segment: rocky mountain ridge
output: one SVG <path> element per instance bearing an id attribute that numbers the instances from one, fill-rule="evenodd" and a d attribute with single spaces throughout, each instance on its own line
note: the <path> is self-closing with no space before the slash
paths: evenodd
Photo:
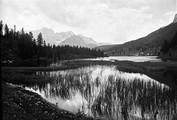
<path id="1" fill-rule="evenodd" d="M 97 46 L 110 44 L 112 43 L 99 43 L 91 38 L 89 37 L 87 37 L 81 34 L 75 35 L 77 34 L 75 34 L 71 31 L 62 32 L 58 33 L 59 32 L 53 32 L 55 31 L 49 28 L 42 28 L 42 29 L 34 31 L 32 31 L 32 32 L 34 36 L 34 38 L 38 38 L 37 37 L 39 33 L 42 33 L 43 37 L 43 38 L 46 42 L 47 43 L 58 45 L 64 45 L 77 46 L 93 48 Z"/>

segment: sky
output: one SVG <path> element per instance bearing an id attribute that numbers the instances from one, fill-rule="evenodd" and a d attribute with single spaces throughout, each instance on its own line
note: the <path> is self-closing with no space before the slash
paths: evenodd
<path id="1" fill-rule="evenodd" d="M 9 27 L 13 27 L 14 24 L 19 31 L 22 27 L 26 30 L 35 30 L 40 29 L 44 27 L 52 28 L 55 32 L 59 32 L 72 31 L 76 34 L 82 34 L 85 36 L 90 37 L 99 42 L 107 42 L 116 44 L 120 44 L 128 41 L 137 39 L 143 37 L 156 30 L 171 23 L 173 21 L 174 17 L 177 12 L 177 0 L 0 0 L 0 20 L 3 20 L 3 22 L 8 24 Z"/>

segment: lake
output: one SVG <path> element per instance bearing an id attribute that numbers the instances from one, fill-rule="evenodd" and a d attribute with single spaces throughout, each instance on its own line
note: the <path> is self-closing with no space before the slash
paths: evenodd
<path id="1" fill-rule="evenodd" d="M 162 62 L 162 60 L 156 57 L 159 57 L 157 56 L 110 56 L 108 57 L 99 58 L 95 58 L 85 59 L 86 60 L 101 60 L 112 61 L 117 60 L 122 61 L 126 61 L 141 62 L 148 62 L 146 61 L 153 62 Z"/>
<path id="2" fill-rule="evenodd" d="M 54 62 L 48 65 L 52 67 L 57 66 L 61 66 L 64 62 L 78 60 L 91 60 L 95 61 L 93 60 L 106 61 L 110 61 L 114 62 L 115 60 L 122 61 L 126 61 L 141 62 L 164 62 L 159 58 L 157 57 L 159 56 L 111 56 L 107 57 L 102 57 L 92 58 L 82 59 L 66 60 L 61 60 L 57 62 Z"/>
<path id="3" fill-rule="evenodd" d="M 95 66 L 83 67 L 75 69 L 55 71 L 45 72 L 36 72 L 36 74 L 44 75 L 44 76 L 52 78 L 52 81 L 48 83 L 32 85 L 33 86 L 26 86 L 25 89 L 35 92 L 42 96 L 43 98 L 59 107 L 72 112 L 76 113 L 80 112 L 89 116 L 99 117 L 107 119 L 111 119 L 115 120 L 120 119 L 138 120 L 143 118 L 148 119 L 156 117 L 159 120 L 169 120 L 172 118 L 173 114 L 177 112 L 177 99 L 176 92 L 172 91 L 169 86 L 162 84 L 143 74 L 135 73 L 131 73 L 119 71 L 115 65 L 109 66 L 93 65 Z"/>

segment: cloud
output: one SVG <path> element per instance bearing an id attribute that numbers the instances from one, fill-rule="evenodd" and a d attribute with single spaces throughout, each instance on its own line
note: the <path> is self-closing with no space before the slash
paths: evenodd
<path id="1" fill-rule="evenodd" d="M 77 34 L 82 34 L 86 36 L 91 37 L 99 42 L 105 42 L 122 43 L 126 41 L 136 39 L 142 37 L 159 28 L 170 23 L 175 12 L 175 7 L 174 0 L 138 0 L 76 0 L 27 0 L 1 0 L 0 4 L 1 14 L 0 16 L 2 17 L 4 21 L 11 25 L 15 24 L 20 27 L 24 27 L 26 29 L 39 29 L 43 27 L 48 27 L 53 29 L 58 32 L 67 31 L 71 30 Z"/>

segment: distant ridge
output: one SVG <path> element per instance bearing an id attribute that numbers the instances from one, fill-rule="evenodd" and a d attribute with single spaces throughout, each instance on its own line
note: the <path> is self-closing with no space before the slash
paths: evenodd
<path id="1" fill-rule="evenodd" d="M 173 23 L 176 23 L 177 21 L 177 15 L 176 13 L 173 21 Z"/>
<path id="2" fill-rule="evenodd" d="M 107 51 L 114 47 L 120 45 L 118 44 L 114 44 L 110 45 L 103 45 L 95 47 L 94 49 L 99 49 L 103 51 Z"/>
<path id="3" fill-rule="evenodd" d="M 43 28 L 39 30 L 32 31 L 33 34 L 36 39 L 39 33 L 42 33 L 43 37 L 47 44 L 48 43 L 58 45 L 62 45 L 79 46 L 84 47 L 93 48 L 97 46 L 111 44 L 109 43 L 99 43 L 92 39 L 92 38 L 84 36 L 85 35 L 79 34 L 77 35 L 75 34 L 71 31 L 62 32 L 58 33 L 59 32 L 54 32 L 54 30 L 44 27 L 46 28 Z"/>
<path id="4" fill-rule="evenodd" d="M 161 47 L 165 40 L 170 41 L 168 40 L 172 40 L 174 36 L 177 31 L 177 24 L 176 19 L 177 21 L 177 15 L 175 15 L 174 21 L 170 24 L 155 31 L 151 33 L 144 37 L 140 38 L 139 39 L 130 41 L 120 45 L 113 46 L 109 47 L 108 45 L 109 49 L 102 49 L 109 55 L 115 55 L 122 56 L 127 55 L 138 56 L 151 55 L 155 55 L 155 56 L 159 54 L 160 52 Z"/>
<path id="5" fill-rule="evenodd" d="M 57 33 L 59 32 L 53 32 L 55 31 L 49 28 L 45 28 L 47 27 L 43 28 L 39 30 L 32 31 L 33 34 L 36 39 L 38 37 L 36 36 L 40 33 L 42 33 L 44 40 L 48 43 L 57 45 L 58 44 L 63 40 L 72 36 L 75 35 L 72 31 L 63 32 Z"/>

